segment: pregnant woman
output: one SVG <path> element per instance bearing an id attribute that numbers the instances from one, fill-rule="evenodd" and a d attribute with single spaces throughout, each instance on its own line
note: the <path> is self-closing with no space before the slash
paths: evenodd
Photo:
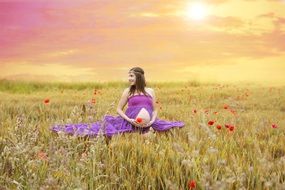
<path id="1" fill-rule="evenodd" d="M 139 132 L 143 134 L 149 132 L 150 128 L 152 128 L 156 131 L 166 131 L 174 127 L 182 127 L 186 124 L 180 121 L 171 121 L 161 120 L 157 118 L 157 111 L 155 103 L 156 101 L 154 90 L 150 88 L 146 88 L 146 84 L 143 69 L 139 67 L 135 67 L 130 69 L 128 74 L 130 86 L 124 90 L 120 100 L 119 101 L 117 109 L 118 116 L 105 115 L 103 122 L 97 122 L 89 124 L 85 123 L 81 124 L 74 124 L 58 125 L 52 126 L 51 130 L 55 132 L 59 132 L 61 131 L 68 134 L 74 134 L 82 136 L 96 136 L 100 133 L 110 137 L 111 136 L 117 134 L 129 132 Z M 125 113 L 122 111 L 126 104 L 128 104 L 128 108 L 127 108 Z"/>

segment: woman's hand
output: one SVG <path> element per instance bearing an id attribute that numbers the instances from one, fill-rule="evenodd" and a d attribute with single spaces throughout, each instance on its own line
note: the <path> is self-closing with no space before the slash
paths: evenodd
<path id="1" fill-rule="evenodd" d="M 155 121 L 150 121 L 149 123 L 143 124 L 143 127 L 147 127 L 151 126 L 154 122 Z"/>
<path id="2" fill-rule="evenodd" d="M 143 124 L 138 122 L 134 119 L 128 119 L 128 123 L 129 122 L 133 125 L 137 127 L 147 127 L 151 126 L 154 122 L 155 121 L 151 121 L 148 123 Z"/>
<path id="3" fill-rule="evenodd" d="M 142 127 L 142 125 L 138 123 L 135 119 L 129 119 L 128 121 L 133 125 L 137 127 Z"/>
<path id="4" fill-rule="evenodd" d="M 141 127 L 150 127 L 154 122 L 155 121 L 150 121 L 150 122 L 142 124 L 141 123 Z"/>

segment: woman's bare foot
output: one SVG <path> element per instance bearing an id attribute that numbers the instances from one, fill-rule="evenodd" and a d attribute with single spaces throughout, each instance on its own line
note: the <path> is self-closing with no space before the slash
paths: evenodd
<path id="1" fill-rule="evenodd" d="M 151 133 L 149 131 L 142 134 L 143 136 L 147 136 Z"/>
<path id="2" fill-rule="evenodd" d="M 155 132 L 153 128 L 151 127 L 150 126 L 149 132 L 155 133 L 153 132 Z"/>
<path id="3" fill-rule="evenodd" d="M 152 137 L 154 135 L 155 137 L 154 131 L 151 127 L 149 130 L 149 131 L 143 134 L 142 135 L 144 139 L 148 139 Z"/>

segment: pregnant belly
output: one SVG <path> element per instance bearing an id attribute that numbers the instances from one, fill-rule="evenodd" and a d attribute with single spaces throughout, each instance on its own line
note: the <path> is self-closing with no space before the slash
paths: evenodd
<path id="1" fill-rule="evenodd" d="M 149 112 L 144 108 L 141 108 L 141 109 L 137 115 L 135 119 L 140 118 L 142 119 L 142 122 L 139 124 L 143 125 L 141 124 L 145 124 L 149 123 L 150 119 L 151 119 L 150 116 Z"/>

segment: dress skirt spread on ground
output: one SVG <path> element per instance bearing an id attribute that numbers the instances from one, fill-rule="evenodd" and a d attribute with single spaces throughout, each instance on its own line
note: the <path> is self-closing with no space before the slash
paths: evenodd
<path id="1" fill-rule="evenodd" d="M 103 121 L 98 121 L 94 123 L 83 123 L 71 124 L 55 125 L 51 127 L 51 130 L 57 133 L 61 131 L 67 134 L 82 136 L 97 136 L 98 134 L 102 134 L 110 137 L 116 134 L 131 132 L 137 132 L 144 133 L 148 132 L 151 127 L 156 131 L 166 131 L 172 128 L 177 127 L 182 127 L 185 125 L 184 122 L 178 121 L 168 121 L 157 118 L 151 126 L 142 128 L 136 127 L 127 121 L 119 115 L 115 116 L 111 115 L 105 115 Z M 141 109 L 141 108 L 145 108 L 148 112 L 150 114 L 150 118 L 152 118 L 153 106 L 152 101 L 152 97 L 149 95 L 134 95 L 128 98 L 128 107 L 124 113 L 131 119 L 135 119 Z"/>

